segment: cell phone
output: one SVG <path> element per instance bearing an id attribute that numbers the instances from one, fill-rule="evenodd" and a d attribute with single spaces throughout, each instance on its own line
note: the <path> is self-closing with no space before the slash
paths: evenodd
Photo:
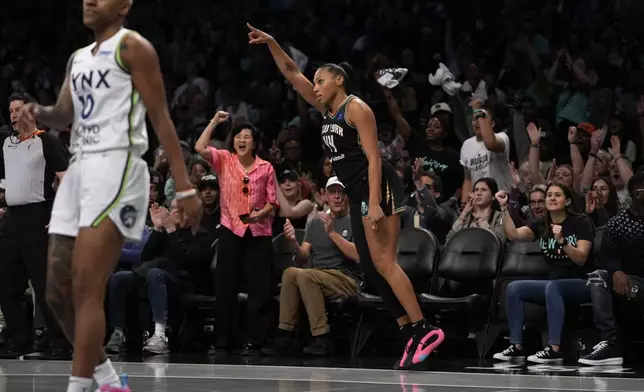
<path id="1" fill-rule="evenodd" d="M 249 218 L 250 218 L 250 214 L 246 213 L 246 214 L 239 215 L 239 219 L 243 222 Z"/>

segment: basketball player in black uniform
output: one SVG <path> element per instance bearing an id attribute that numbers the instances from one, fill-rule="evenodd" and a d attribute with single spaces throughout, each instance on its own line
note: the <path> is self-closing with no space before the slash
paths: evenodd
<path id="1" fill-rule="evenodd" d="M 402 184 L 392 166 L 382 160 L 377 144 L 377 136 L 375 116 L 368 105 L 352 93 L 351 77 L 354 72 L 348 64 L 325 64 L 316 71 L 313 84 L 300 72 L 294 62 L 271 36 L 249 25 L 249 44 L 267 44 L 280 71 L 306 101 L 318 109 L 324 116 L 322 134 L 325 152 L 332 162 L 334 171 L 343 184 L 350 201 L 350 211 L 355 243 L 359 254 L 361 268 L 368 282 L 376 286 L 388 309 L 393 313 L 404 335 L 410 336 L 404 352 L 395 367 L 404 370 L 423 361 L 444 339 L 443 331 L 433 327 L 424 319 L 410 281 L 397 262 L 397 246 L 400 230 L 399 213 L 403 210 L 404 192 Z"/>

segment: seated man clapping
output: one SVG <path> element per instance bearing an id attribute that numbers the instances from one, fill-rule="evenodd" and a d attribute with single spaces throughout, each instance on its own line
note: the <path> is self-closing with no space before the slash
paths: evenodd
<path id="1" fill-rule="evenodd" d="M 358 254 L 353 239 L 347 198 L 344 192 L 344 185 L 335 177 L 331 177 L 326 184 L 326 201 L 330 210 L 328 214 L 324 212 L 310 216 L 306 226 L 304 240 L 300 246 L 297 241 L 294 228 L 288 219 L 284 226 L 284 233 L 290 245 L 295 263 L 301 265 L 310 262 L 310 268 L 301 268 L 291 267 L 285 270 L 282 276 L 282 283 L 280 297 L 280 306 L 279 327 L 276 338 L 272 345 L 266 347 L 261 351 L 267 355 L 292 353 L 298 348 L 293 332 L 296 326 L 301 298 L 307 312 L 313 341 L 304 350 L 305 354 L 323 356 L 333 352 L 333 342 L 331 338 L 325 306 L 325 298 L 351 297 L 358 293 L 361 278 L 358 264 Z"/>

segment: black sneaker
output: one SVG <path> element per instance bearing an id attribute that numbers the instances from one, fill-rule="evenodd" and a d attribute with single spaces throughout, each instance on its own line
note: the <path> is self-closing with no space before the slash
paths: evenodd
<path id="1" fill-rule="evenodd" d="M 47 350 L 41 353 L 40 359 L 47 360 L 71 360 L 73 352 L 71 345 L 66 341 L 54 341 Z"/>
<path id="2" fill-rule="evenodd" d="M 621 355 L 621 351 L 615 342 L 603 341 L 593 347 L 593 352 L 579 359 L 577 363 L 593 366 L 609 365 L 620 366 L 623 364 L 623 358 Z"/>
<path id="3" fill-rule="evenodd" d="M 33 352 L 33 343 L 28 343 L 30 344 L 26 344 L 16 345 L 12 344 L 5 348 L 0 351 L 0 359 L 16 359 L 29 353 Z"/>
<path id="4" fill-rule="evenodd" d="M 508 348 L 501 352 L 493 354 L 493 359 L 509 362 L 510 361 L 521 361 L 525 360 L 525 355 L 523 350 L 518 349 L 516 345 L 512 344 Z"/>
<path id="5" fill-rule="evenodd" d="M 292 334 L 288 333 L 278 333 L 278 336 L 269 344 L 265 346 L 260 350 L 261 354 L 269 356 L 295 356 L 301 354 L 301 348 L 299 344 Z"/>
<path id="6" fill-rule="evenodd" d="M 308 355 L 317 356 L 327 356 L 333 354 L 334 350 L 334 343 L 332 339 L 327 335 L 323 335 L 314 338 L 314 339 L 309 346 L 304 348 L 303 352 Z"/>
<path id="7" fill-rule="evenodd" d="M 243 347 L 240 353 L 241 356 L 255 356 L 259 355 L 260 351 L 260 347 L 259 344 L 248 342 Z"/>
<path id="8" fill-rule="evenodd" d="M 530 362 L 542 364 L 557 363 L 563 363 L 564 356 L 562 352 L 555 352 L 550 345 L 538 352 L 533 355 L 528 356 L 527 360 Z"/>

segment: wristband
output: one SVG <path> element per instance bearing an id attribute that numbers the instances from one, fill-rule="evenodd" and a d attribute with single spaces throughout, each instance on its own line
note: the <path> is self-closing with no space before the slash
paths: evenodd
<path id="1" fill-rule="evenodd" d="M 530 147 L 535 148 L 540 148 L 540 144 L 538 143 L 532 143 L 531 142 Z"/>
<path id="2" fill-rule="evenodd" d="M 588 154 L 591 158 L 592 157 L 596 159 L 599 159 L 596 153 L 591 152 Z"/>
<path id="3" fill-rule="evenodd" d="M 194 188 L 192 188 L 185 191 L 177 191 L 175 195 L 175 200 L 180 200 L 192 197 L 197 195 L 198 191 Z"/>

